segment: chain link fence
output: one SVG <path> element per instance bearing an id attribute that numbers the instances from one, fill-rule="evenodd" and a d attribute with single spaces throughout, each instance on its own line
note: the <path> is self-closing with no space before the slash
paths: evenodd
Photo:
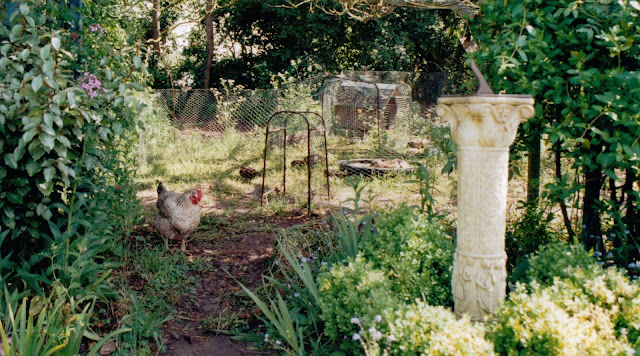
<path id="1" fill-rule="evenodd" d="M 278 89 L 229 91 L 186 89 L 156 91 L 157 102 L 179 130 L 199 133 L 207 140 L 225 140 L 229 132 L 242 136 L 242 145 L 256 152 L 267 152 L 266 156 L 251 161 L 259 176 L 265 169 L 266 175 L 283 177 L 283 185 L 287 174 L 295 174 L 296 170 L 312 164 L 315 187 L 324 186 L 325 175 L 341 178 L 351 175 L 374 177 L 405 175 L 414 171 L 430 154 L 424 127 L 434 121 L 433 106 L 440 95 L 454 92 L 463 78 L 442 73 L 360 72 L 353 71 L 335 75 L 326 75 L 284 85 Z M 306 176 L 307 168 L 301 174 Z"/>

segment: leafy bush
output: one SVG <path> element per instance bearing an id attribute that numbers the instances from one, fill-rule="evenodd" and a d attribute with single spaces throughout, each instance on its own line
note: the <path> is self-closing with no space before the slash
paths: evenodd
<path id="1" fill-rule="evenodd" d="M 325 323 L 325 334 L 334 340 L 340 340 L 340 335 L 352 335 L 358 328 L 349 321 L 354 317 L 359 318 L 364 326 L 372 325 L 376 315 L 383 316 L 383 322 L 378 325 L 380 331 L 385 333 L 388 329 L 387 322 L 395 310 L 399 309 L 417 298 L 423 298 L 427 304 L 443 305 L 447 306 L 453 304 L 450 289 L 454 246 L 451 238 L 446 235 L 436 223 L 430 222 L 426 215 L 419 213 L 417 209 L 403 205 L 395 209 L 380 213 L 373 226 L 375 231 L 371 236 L 361 242 L 360 251 L 356 257 L 348 259 L 348 265 L 336 264 L 326 271 L 320 273 L 317 278 L 320 294 L 321 317 Z M 343 342 L 342 348 L 353 348 L 355 344 L 348 339 Z"/>
<path id="2" fill-rule="evenodd" d="M 554 216 L 551 214 L 546 214 L 544 209 L 535 203 L 526 203 L 517 210 L 523 210 L 523 214 L 508 224 L 505 236 L 505 249 L 508 257 L 507 264 L 507 270 L 510 274 L 519 263 L 526 261 L 528 256 L 535 253 L 540 247 L 558 239 L 548 228 Z"/>
<path id="3" fill-rule="evenodd" d="M 579 245 L 566 245 L 555 243 L 544 247 L 531 260 L 531 269 L 527 278 L 529 285 L 518 284 L 516 291 L 511 294 L 489 325 L 489 339 L 493 341 L 497 352 L 501 354 L 597 354 L 608 355 L 627 354 L 640 346 L 638 339 L 640 332 L 640 288 L 630 282 L 624 273 L 614 268 L 604 269 Z"/>
<path id="4" fill-rule="evenodd" d="M 372 324 L 376 315 L 388 315 L 400 305 L 392 291 L 392 284 L 384 271 L 374 268 L 374 263 L 365 260 L 360 253 L 355 259 L 350 260 L 347 265 L 337 265 L 326 272 L 321 273 L 318 277 L 318 287 L 320 294 L 321 317 L 324 321 L 325 325 L 324 333 L 333 340 L 340 340 L 342 335 L 350 335 L 358 331 L 356 326 L 352 325 L 350 320 L 355 317 L 359 318 L 365 326 Z M 344 346 L 349 347 L 354 345 L 348 340 Z M 386 326 L 382 323 L 381 330 L 386 330 Z"/>
<path id="5" fill-rule="evenodd" d="M 579 270 L 584 279 L 596 276 L 604 272 L 595 259 L 580 245 L 568 244 L 560 242 L 556 242 L 541 247 L 537 253 L 530 260 L 530 267 L 523 281 L 529 283 L 535 280 L 539 284 L 546 287 L 554 283 L 554 279 L 557 277 L 561 279 L 572 278 L 577 278 L 576 272 Z"/>
<path id="6" fill-rule="evenodd" d="M 107 185 L 116 186 L 115 179 L 130 172 L 112 170 L 122 162 L 120 138 L 135 126 L 134 116 L 137 102 L 130 94 L 130 89 L 140 86 L 131 82 L 133 70 L 142 68 L 138 57 L 126 62 L 102 37 L 101 32 L 89 32 L 83 38 L 83 46 L 78 46 L 69 30 L 70 8 L 57 2 L 27 0 L 20 2 L 19 9 L 0 25 L 0 131 L 4 165 L 0 167 L 0 183 L 3 187 L 0 202 L 0 274 L 4 282 L 20 279 L 30 288 L 38 292 L 57 278 L 73 293 L 94 282 L 104 281 L 109 266 L 95 263 L 108 249 L 117 248 L 113 243 L 114 223 L 109 220 L 109 206 Z"/>
<path id="7" fill-rule="evenodd" d="M 519 285 L 517 292 L 510 295 L 510 299 L 499 311 L 497 317 L 490 322 L 488 338 L 494 343 L 496 353 L 503 354 L 548 355 L 594 354 L 611 355 L 621 349 L 612 332 L 611 326 L 605 315 L 599 314 L 594 310 L 585 310 L 583 318 L 573 316 L 557 304 L 557 296 L 551 295 L 551 288 L 541 289 L 539 285 L 534 284 L 533 291 L 530 295 L 523 286 Z M 554 287 L 561 288 L 566 286 L 559 283 Z M 600 319 L 592 319 L 597 315 Z M 582 306 L 587 304 L 581 301 Z"/>
<path id="8" fill-rule="evenodd" d="M 393 284 L 393 293 L 406 301 L 410 301 L 417 297 L 423 297 L 428 304 L 452 306 L 451 285 L 451 277 L 453 261 L 454 244 L 451 238 L 447 236 L 437 223 L 429 221 L 427 215 L 419 213 L 417 209 L 403 205 L 398 208 L 379 215 L 375 223 L 376 234 L 371 238 L 365 241 L 362 248 L 363 256 L 374 264 L 375 268 L 386 272 Z"/>
<path id="9" fill-rule="evenodd" d="M 405 355 L 454 355 L 458 354 L 469 355 L 486 355 L 492 353 L 493 345 L 484 338 L 485 331 L 481 324 L 475 324 L 465 317 L 458 320 L 450 310 L 440 306 L 431 306 L 420 300 L 395 312 L 394 321 L 389 324 L 390 333 L 393 335 L 390 349 L 392 354 Z"/>
<path id="10" fill-rule="evenodd" d="M 573 166 L 584 178 L 577 180 L 569 179 L 570 174 L 558 171 L 558 179 L 546 185 L 550 190 L 562 193 L 550 195 L 555 203 L 563 203 L 576 194 L 581 195 L 583 216 L 580 240 L 589 248 L 597 246 L 601 252 L 604 246 L 602 231 L 608 231 L 619 236 L 619 246 L 629 244 L 634 251 L 639 247 L 636 241 L 627 237 L 624 231 L 631 231 L 637 237 L 640 227 L 637 190 L 632 189 L 638 181 L 638 139 L 640 127 L 637 123 L 640 111 L 640 78 L 637 71 L 640 58 L 640 34 L 638 22 L 638 2 L 634 0 L 507 0 L 482 1 L 481 14 L 470 21 L 470 28 L 479 44 L 479 50 L 472 56 L 496 91 L 511 93 L 528 93 L 535 97 L 537 115 L 523 123 L 520 138 L 512 148 L 521 152 L 524 142 L 527 148 L 539 147 L 541 137 L 545 136 L 555 152 L 571 160 Z M 635 260 L 628 259 L 617 263 L 625 265 Z"/>

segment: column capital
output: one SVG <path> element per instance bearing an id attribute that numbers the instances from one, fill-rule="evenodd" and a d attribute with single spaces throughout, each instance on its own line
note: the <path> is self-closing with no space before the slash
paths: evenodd
<path id="1" fill-rule="evenodd" d="M 436 108 L 436 113 L 449 121 L 452 134 L 454 141 L 460 146 L 508 148 L 514 141 L 519 123 L 534 116 L 535 112 L 533 105 L 535 100 L 530 96 L 512 95 L 476 95 L 474 96 L 444 96 L 438 99 L 438 104 Z"/>

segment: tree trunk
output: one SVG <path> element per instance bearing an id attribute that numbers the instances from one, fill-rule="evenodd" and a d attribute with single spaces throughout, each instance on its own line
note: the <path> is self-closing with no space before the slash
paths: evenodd
<path id="1" fill-rule="evenodd" d="M 153 0 L 152 17 L 152 39 L 154 52 L 159 62 L 161 55 L 161 49 L 160 26 L 160 9 L 159 0 Z"/>
<path id="2" fill-rule="evenodd" d="M 585 166 L 585 192 L 583 200 L 583 222 L 582 243 L 588 251 L 592 249 L 599 251 L 604 252 L 604 246 L 602 236 L 602 231 L 599 208 L 597 206 L 600 201 L 600 196 L 603 180 L 603 174 L 600 167 L 593 167 Z M 595 145 L 591 147 L 591 152 L 596 154 L 601 151 L 601 145 Z"/>
<path id="3" fill-rule="evenodd" d="M 207 49 L 207 58 L 205 68 L 204 89 L 209 89 L 211 85 L 211 68 L 213 59 L 214 49 L 213 22 L 213 17 L 212 12 L 217 6 L 217 0 L 207 0 L 205 11 L 205 25 L 206 29 Z"/>
<path id="4" fill-rule="evenodd" d="M 575 234 L 573 230 L 571 222 L 569 218 L 567 209 L 566 204 L 564 200 L 559 200 L 560 205 L 564 224 L 568 234 L 570 241 L 573 241 Z M 561 161 L 561 153 L 560 148 L 556 146 L 554 150 L 555 156 L 555 175 L 559 182 L 562 178 Z"/>
<path id="5" fill-rule="evenodd" d="M 631 236 L 637 236 L 640 231 L 640 213 L 638 205 L 638 192 L 634 190 L 634 184 L 638 179 L 638 175 L 634 168 L 627 168 L 625 172 L 625 182 L 622 188 L 622 194 L 624 201 L 626 214 L 623 218 L 624 223 Z"/>
<path id="6" fill-rule="evenodd" d="M 533 202 L 539 199 L 540 193 L 541 160 L 541 145 L 540 140 L 538 135 L 531 139 L 533 140 L 529 150 L 528 163 L 528 171 L 527 194 L 527 202 Z"/>

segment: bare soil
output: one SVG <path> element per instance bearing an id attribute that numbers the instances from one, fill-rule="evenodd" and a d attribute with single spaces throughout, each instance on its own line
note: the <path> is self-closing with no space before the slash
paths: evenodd
<path id="1" fill-rule="evenodd" d="M 261 332 L 258 317 L 260 311 L 239 286 L 238 281 L 252 290 L 257 290 L 262 284 L 262 276 L 268 269 L 274 253 L 274 240 L 277 232 L 309 221 L 305 211 L 292 211 L 282 214 L 265 217 L 250 214 L 251 193 L 231 211 L 222 207 L 224 203 L 207 194 L 202 202 L 203 214 L 201 226 L 187 241 L 187 254 L 190 261 L 198 261 L 207 265 L 190 273 L 195 277 L 194 292 L 186 294 L 175 305 L 173 318 L 163 325 L 162 329 L 166 348 L 164 355 L 230 356 L 241 355 L 272 354 L 271 350 L 257 349 L 252 342 L 239 341 L 233 336 L 214 329 L 243 329 L 246 334 Z M 164 242 L 153 229 L 151 220 L 155 210 L 155 190 L 140 191 L 138 195 L 148 213 L 148 237 L 159 244 Z M 176 253 L 181 253 L 177 243 L 170 243 L 170 249 Z M 310 219 L 319 219 L 318 214 Z M 130 279 L 132 286 L 135 281 Z"/>

